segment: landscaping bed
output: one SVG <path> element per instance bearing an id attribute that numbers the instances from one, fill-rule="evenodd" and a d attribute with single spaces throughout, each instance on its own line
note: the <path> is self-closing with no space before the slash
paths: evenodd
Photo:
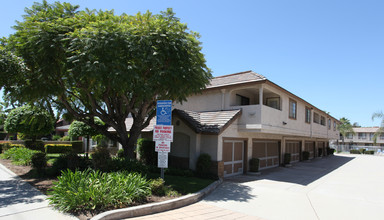
<path id="1" fill-rule="evenodd" d="M 88 210 L 86 211 L 79 209 L 75 211 L 68 211 L 80 219 L 88 219 L 102 212 L 118 208 L 130 207 L 150 203 L 163 201 L 175 198 L 187 194 L 196 192 L 204 188 L 214 181 L 213 179 L 203 179 L 192 176 L 180 176 L 166 175 L 165 178 L 166 182 L 165 183 L 166 188 L 170 190 L 169 195 L 161 196 L 154 195 L 154 192 L 138 200 L 134 200 L 128 205 L 122 205 L 119 207 L 107 207 L 100 209 Z M 11 160 L 5 159 L 0 159 L 0 163 L 37 189 L 46 195 L 51 196 L 52 192 L 52 187 L 54 187 L 54 182 L 58 182 L 58 178 L 54 175 L 42 175 L 35 169 L 28 165 L 15 165 Z M 151 172 L 143 175 L 148 181 L 152 181 L 160 176 L 160 174 Z M 48 154 L 47 157 L 48 160 L 54 161 L 60 155 Z M 50 162 L 48 166 L 52 166 Z"/>

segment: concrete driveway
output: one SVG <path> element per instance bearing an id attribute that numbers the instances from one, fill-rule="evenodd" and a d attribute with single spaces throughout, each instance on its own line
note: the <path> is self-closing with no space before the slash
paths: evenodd
<path id="1" fill-rule="evenodd" d="M 295 164 L 291 167 L 287 168 L 280 167 L 272 170 L 262 172 L 261 176 L 257 177 L 247 176 L 238 176 L 227 180 L 216 190 L 200 203 L 238 212 L 263 219 L 301 219 L 305 220 L 318 219 L 324 220 L 333 219 L 337 220 L 344 219 L 384 219 L 384 157 L 365 155 L 352 156 L 348 155 L 336 155 L 320 159 L 316 159 L 310 162 L 303 162 Z"/>

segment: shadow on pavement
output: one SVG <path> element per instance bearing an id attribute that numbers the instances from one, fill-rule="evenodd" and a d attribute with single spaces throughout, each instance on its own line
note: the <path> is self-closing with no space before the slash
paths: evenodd
<path id="1" fill-rule="evenodd" d="M 220 190 L 216 190 L 209 195 L 203 200 L 210 201 L 228 201 L 232 200 L 242 202 L 247 202 L 247 201 L 255 198 L 256 196 L 253 195 L 249 192 L 253 189 L 251 187 L 236 183 L 232 182 L 226 182 L 220 186 Z"/>
<path id="2" fill-rule="evenodd" d="M 42 195 L 39 191 L 35 190 L 36 189 L 31 190 L 31 186 L 29 184 L 22 181 L 18 179 L 13 179 L 11 180 L 1 180 L 0 183 L 0 208 L 16 204 L 20 204 L 21 203 L 26 204 L 45 201 L 44 200 L 43 198 L 36 197 Z"/>
<path id="3" fill-rule="evenodd" d="M 356 158 L 354 157 L 345 156 L 337 155 L 322 158 L 318 158 L 310 161 L 299 162 L 292 165 L 292 167 L 279 167 L 261 171 L 262 174 L 259 176 L 241 175 L 226 179 L 225 181 L 230 182 L 234 182 L 238 183 L 261 180 L 268 180 L 286 182 L 298 184 L 303 185 L 307 185 L 315 181 L 328 174 Z"/>

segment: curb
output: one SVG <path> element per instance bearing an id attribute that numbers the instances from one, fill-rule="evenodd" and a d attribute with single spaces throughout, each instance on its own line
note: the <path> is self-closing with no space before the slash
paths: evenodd
<path id="1" fill-rule="evenodd" d="M 135 217 L 152 214 L 182 207 L 188 205 L 192 204 L 200 200 L 206 195 L 210 193 L 220 185 L 224 180 L 220 179 L 210 184 L 210 185 L 196 193 L 186 195 L 178 198 L 156 203 L 142 205 L 133 207 L 114 210 L 108 211 L 95 216 L 90 220 L 107 220 L 127 218 Z"/>

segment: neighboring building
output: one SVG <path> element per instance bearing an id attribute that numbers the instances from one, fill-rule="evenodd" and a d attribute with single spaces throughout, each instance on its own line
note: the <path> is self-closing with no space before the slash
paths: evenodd
<path id="1" fill-rule="evenodd" d="M 202 153 L 208 153 L 214 162 L 212 171 L 223 177 L 246 173 L 248 169 L 249 160 L 256 157 L 260 159 L 260 170 L 278 166 L 283 162 L 283 156 L 286 152 L 291 153 L 292 162 L 300 161 L 303 150 L 310 152 L 310 158 L 318 157 L 329 145 L 329 140 L 338 139 L 339 133 L 336 128 L 339 121 L 331 116 L 302 99 L 270 81 L 263 76 L 251 71 L 247 71 L 234 74 L 212 78 L 210 85 L 199 94 L 188 97 L 187 101 L 181 104 L 174 103 L 173 119 L 174 133 L 174 140 L 172 144 L 170 156 L 170 164 L 176 164 L 182 167 L 195 169 L 198 156 Z M 154 120 L 144 131 L 143 136 L 151 137 Z M 127 128 L 131 127 L 132 119 L 127 119 Z"/>
<path id="2" fill-rule="evenodd" d="M 384 133 L 378 135 L 376 139 L 376 143 L 374 143 L 374 137 L 375 133 L 379 130 L 379 127 L 355 127 L 353 129 L 355 133 L 355 134 L 351 133 L 347 133 L 346 138 L 345 136 L 344 143 L 347 145 L 370 146 L 384 146 Z M 342 142 L 342 136 L 340 136 L 340 142 Z"/>

